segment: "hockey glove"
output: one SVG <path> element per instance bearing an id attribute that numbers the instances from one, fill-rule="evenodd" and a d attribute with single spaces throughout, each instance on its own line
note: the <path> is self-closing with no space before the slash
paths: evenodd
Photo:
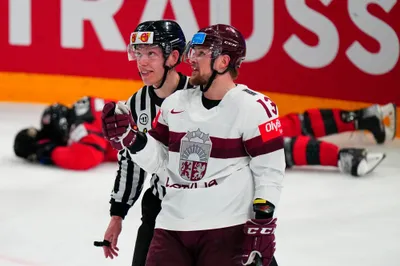
<path id="1" fill-rule="evenodd" d="M 276 226 L 276 218 L 272 218 L 268 219 L 254 219 L 247 221 L 244 227 L 245 239 L 243 248 L 242 265 L 251 265 L 256 262 L 257 257 L 262 260 L 262 265 L 269 265 L 272 260 L 275 250 L 275 237 L 274 233 Z"/>
<path id="2" fill-rule="evenodd" d="M 127 148 L 133 145 L 136 139 L 138 129 L 136 124 L 133 120 L 132 115 L 130 111 L 125 104 L 119 101 L 117 105 L 113 102 L 111 102 L 106 104 L 103 108 L 102 115 L 102 131 L 104 136 L 110 143 L 113 148 L 120 150 Z"/>
<path id="3" fill-rule="evenodd" d="M 37 148 L 34 159 L 35 159 L 42 164 L 46 164 L 46 165 L 50 164 L 54 164 L 53 163 L 51 156 L 53 150 L 58 146 L 49 140 L 39 140 L 37 144 Z"/>
<path id="4" fill-rule="evenodd" d="M 43 164 L 52 164 L 51 155 L 52 152 L 57 145 L 51 141 L 47 139 L 40 139 L 40 133 L 37 129 L 33 128 L 28 128 L 20 131 L 17 135 L 14 142 L 14 151 L 17 156 L 28 160 L 34 162 L 39 162 Z"/>

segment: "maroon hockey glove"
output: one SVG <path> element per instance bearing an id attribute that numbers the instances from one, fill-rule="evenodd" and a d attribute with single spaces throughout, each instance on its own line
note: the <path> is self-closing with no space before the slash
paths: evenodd
<path id="1" fill-rule="evenodd" d="M 276 226 L 276 218 L 272 218 L 268 219 L 254 219 L 247 221 L 244 227 L 245 239 L 243 248 L 242 265 L 251 265 L 256 262 L 258 256 L 262 261 L 262 265 L 269 265 L 273 257 L 275 250 L 275 236 L 274 234 Z"/>
<path id="2" fill-rule="evenodd" d="M 106 104 L 103 108 L 102 113 L 102 131 L 105 138 L 110 142 L 111 146 L 118 150 L 121 150 L 132 145 L 136 139 L 137 130 L 137 126 L 132 117 L 130 110 L 122 103 L 115 104 L 114 101 Z"/>

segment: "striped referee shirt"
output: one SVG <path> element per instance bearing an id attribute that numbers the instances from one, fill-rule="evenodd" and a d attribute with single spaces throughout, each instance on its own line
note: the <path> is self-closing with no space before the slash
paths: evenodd
<path id="1" fill-rule="evenodd" d="M 140 196 L 147 173 L 132 161 L 128 151 L 125 148 L 118 153 L 118 166 L 119 166 L 111 195 L 111 205 L 110 214 L 124 218 L 130 208 Z M 160 108 L 164 99 L 158 97 L 155 92 L 153 86 L 145 86 L 128 99 L 126 104 L 131 110 L 132 116 L 140 131 L 145 132 L 151 129 L 152 122 Z M 156 174 L 152 174 L 150 182 L 152 193 L 161 200 L 162 200 L 165 195 L 166 191 L 165 187 L 159 182 L 159 178 Z M 189 83 L 189 78 L 179 73 L 180 79 L 176 90 L 180 90 L 193 87 Z"/>

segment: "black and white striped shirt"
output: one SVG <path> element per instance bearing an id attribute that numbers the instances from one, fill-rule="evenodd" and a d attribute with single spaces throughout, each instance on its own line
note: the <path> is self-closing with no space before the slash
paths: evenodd
<path id="1" fill-rule="evenodd" d="M 129 209 L 136 201 L 140 196 L 147 173 L 132 161 L 128 151 L 125 149 L 119 152 L 118 157 L 118 162 L 119 168 L 117 172 L 115 181 L 111 196 L 111 205 L 110 214 L 122 217 L 125 217 Z M 152 122 L 160 108 L 164 99 L 158 97 L 154 91 L 153 86 L 144 86 L 132 96 L 129 99 L 126 104 L 130 108 L 134 120 L 137 124 L 140 131 L 146 132 L 151 129 Z M 165 195 L 166 191 L 165 187 L 159 182 L 159 178 L 156 174 L 152 174 L 150 182 L 152 193 L 161 200 L 162 200 Z M 176 90 L 180 90 L 192 87 L 189 83 L 189 78 L 179 73 L 180 79 Z"/>

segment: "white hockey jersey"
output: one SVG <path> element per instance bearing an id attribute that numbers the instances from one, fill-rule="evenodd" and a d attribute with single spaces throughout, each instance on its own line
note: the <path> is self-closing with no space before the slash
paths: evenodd
<path id="1" fill-rule="evenodd" d="M 148 172 L 159 173 L 165 171 L 161 176 L 165 177 L 162 181 L 167 190 L 162 203 L 162 209 L 156 220 L 156 228 L 180 231 L 202 230 L 227 227 L 245 223 L 250 217 L 253 198 L 264 198 L 276 206 L 279 200 L 285 168 L 282 131 L 280 126 L 277 107 L 269 98 L 242 85 L 238 85 L 229 91 L 217 106 L 209 110 L 202 105 L 202 92 L 198 89 L 191 89 L 177 92 L 165 100 L 155 120 L 155 125 L 148 135 L 148 141 L 144 149 L 131 155 L 133 160 Z"/>

